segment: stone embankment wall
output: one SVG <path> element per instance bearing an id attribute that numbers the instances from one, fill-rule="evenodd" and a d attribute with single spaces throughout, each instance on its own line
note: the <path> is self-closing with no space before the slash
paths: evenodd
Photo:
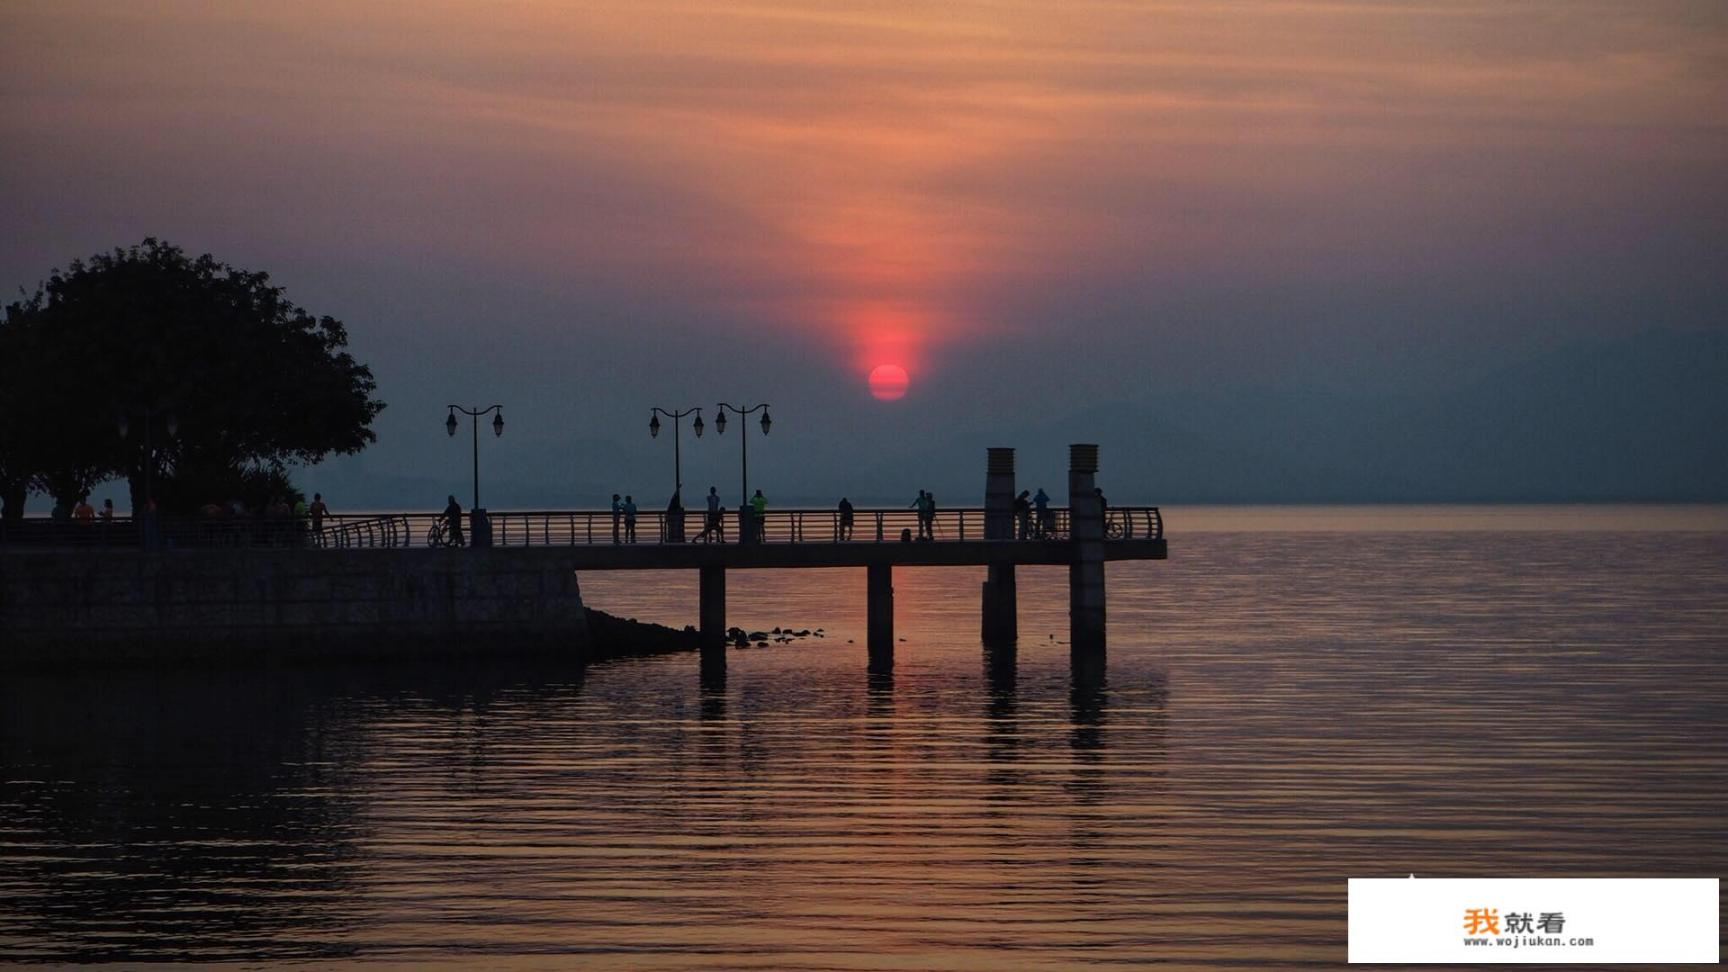
<path id="1" fill-rule="evenodd" d="M 161 552 L 0 550 L 0 663 L 63 663 L 260 658 L 478 656 L 525 653 L 592 657 L 592 640 L 575 570 L 548 558 L 524 558 L 505 550 L 188 550 Z"/>

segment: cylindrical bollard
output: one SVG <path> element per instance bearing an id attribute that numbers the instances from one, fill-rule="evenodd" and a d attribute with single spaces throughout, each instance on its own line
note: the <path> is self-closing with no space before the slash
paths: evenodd
<path id="1" fill-rule="evenodd" d="M 1070 564 L 1070 641 L 1072 654 L 1102 656 L 1105 648 L 1106 608 L 1102 510 L 1095 488 L 1095 475 L 1098 469 L 1098 446 L 1094 444 L 1072 444 L 1070 448 L 1069 487 L 1070 533 L 1075 552 Z"/>
<path id="2" fill-rule="evenodd" d="M 1006 541 L 1015 539 L 1014 505 L 1015 489 L 1015 454 L 1013 448 L 993 447 L 987 450 L 984 536 L 987 541 Z M 992 564 L 987 569 L 987 578 L 982 587 L 981 622 L 983 644 L 989 646 L 1013 644 L 1017 637 L 1017 597 L 1015 567 L 1011 564 Z"/>

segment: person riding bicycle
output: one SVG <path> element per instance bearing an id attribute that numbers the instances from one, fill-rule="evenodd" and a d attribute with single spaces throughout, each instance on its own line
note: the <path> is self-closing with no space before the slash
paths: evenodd
<path id="1" fill-rule="evenodd" d="M 464 546 L 464 539 L 461 525 L 462 509 L 453 495 L 449 495 L 447 505 L 442 515 L 446 522 L 450 546 Z"/>

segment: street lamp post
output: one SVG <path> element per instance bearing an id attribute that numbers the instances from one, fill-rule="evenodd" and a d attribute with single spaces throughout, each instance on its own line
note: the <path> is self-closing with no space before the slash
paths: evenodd
<path id="1" fill-rule="evenodd" d="M 751 509 L 748 482 L 748 433 L 741 432 L 742 447 L 741 462 L 740 541 L 755 536 L 750 527 L 752 514 Z M 721 401 L 717 406 L 716 431 L 723 435 L 726 427 L 728 410 L 744 417 L 761 410 L 760 426 L 764 435 L 769 433 L 772 421 L 769 411 L 770 406 L 768 402 L 746 407 L 733 406 Z"/>
<path id="2" fill-rule="evenodd" d="M 682 480 L 681 469 L 680 421 L 682 417 L 694 414 L 693 431 L 698 438 L 702 437 L 705 428 L 701 415 L 701 407 L 695 407 L 679 410 L 669 410 L 654 406 L 651 410 L 651 420 L 649 426 L 651 437 L 657 438 L 661 427 L 658 416 L 665 415 L 673 419 L 674 423 L 675 475 L 675 492 L 681 497 Z"/>
<path id="3" fill-rule="evenodd" d="M 489 524 L 481 507 L 478 489 L 478 417 L 491 413 L 496 413 L 491 425 L 496 436 L 501 437 L 504 427 L 501 406 L 497 404 L 484 408 L 473 409 L 453 404 L 447 406 L 449 411 L 445 425 L 448 435 L 455 437 L 459 423 L 455 415 L 458 411 L 471 417 L 473 430 L 473 503 L 470 510 L 471 534 L 470 543 L 477 547 L 490 545 L 490 535 Z"/>

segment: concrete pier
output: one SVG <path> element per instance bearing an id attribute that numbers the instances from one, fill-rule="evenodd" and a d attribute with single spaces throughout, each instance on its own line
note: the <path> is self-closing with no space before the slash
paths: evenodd
<path id="1" fill-rule="evenodd" d="M 1070 448 L 1069 481 L 1070 532 L 1073 551 L 1070 566 L 1070 652 L 1077 657 L 1093 655 L 1102 658 L 1106 644 L 1106 615 L 1104 527 L 1101 504 L 1095 491 L 1098 466 L 1098 446 L 1094 444 L 1072 444 Z"/>
<path id="2" fill-rule="evenodd" d="M 6 551 L 0 558 L 0 665 L 47 663 L 64 665 L 270 658 L 280 660 L 540 654 L 577 660 L 591 658 L 593 642 L 575 571 L 565 562 L 492 548 L 468 551 L 263 549 L 181 551 L 161 554 L 112 550 L 96 556 L 77 551 Z"/>
<path id="3" fill-rule="evenodd" d="M 988 566 L 982 593 L 982 639 L 985 645 L 1009 645 L 1017 641 L 1017 597 L 1015 565 L 996 563 Z M 1013 509 L 1015 490 L 1014 450 L 1010 448 L 990 448 L 987 452 L 987 468 L 985 498 L 985 540 L 990 541 L 1007 541 L 1016 539 Z"/>
<path id="4" fill-rule="evenodd" d="M 874 671 L 890 670 L 893 666 L 894 640 L 894 619 L 892 573 L 892 564 L 872 564 L 867 567 L 867 641 L 870 669 Z"/>
<path id="5" fill-rule="evenodd" d="M 699 624 L 702 667 L 705 672 L 717 667 L 722 672 L 726 665 L 726 571 L 722 565 L 706 565 L 699 568 Z"/>
<path id="6" fill-rule="evenodd" d="M 439 518 L 436 514 L 390 513 L 336 519 L 315 532 L 302 523 L 198 518 L 151 524 L 126 520 L 83 525 L 38 521 L 0 525 L 0 659 L 48 652 L 69 660 L 183 655 L 192 644 L 224 656 L 268 644 L 273 657 L 541 650 L 583 658 L 606 657 L 608 644 L 666 643 L 668 650 L 700 646 L 704 674 L 724 674 L 727 663 L 727 571 L 763 569 L 864 568 L 867 574 L 867 643 L 871 670 L 892 671 L 895 643 L 893 570 L 896 566 L 985 568 L 979 614 L 986 653 L 1011 673 L 1017 632 L 1017 566 L 1068 566 L 1070 582 L 1070 641 L 1076 659 L 1104 660 L 1106 560 L 1164 560 L 1163 519 L 1157 507 L 1120 505 L 1111 509 L 1110 540 L 1095 487 L 1099 448 L 1078 443 L 1070 447 L 1069 511 L 1050 510 L 1050 533 L 1018 536 L 1014 449 L 988 449 L 984 506 L 943 508 L 932 540 L 905 543 L 919 515 L 903 507 L 856 509 L 844 527 L 839 511 L 823 508 L 770 510 L 752 543 L 683 533 L 686 523 L 702 524 L 703 511 L 674 524 L 656 511 L 645 515 L 639 533 L 662 542 L 615 543 L 610 510 L 491 512 L 492 546 L 459 550 L 437 545 Z M 591 570 L 697 570 L 700 602 L 697 631 L 596 626 L 581 602 L 576 573 Z"/>

